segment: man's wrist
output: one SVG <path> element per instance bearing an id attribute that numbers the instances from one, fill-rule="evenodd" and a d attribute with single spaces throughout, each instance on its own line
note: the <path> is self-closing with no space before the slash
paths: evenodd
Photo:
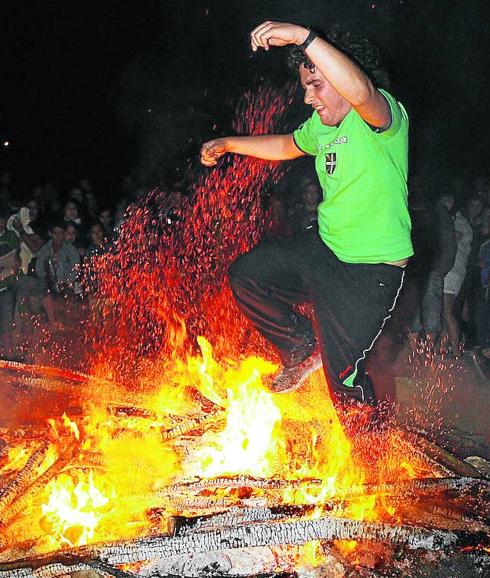
<path id="1" fill-rule="evenodd" d="M 305 27 L 300 27 L 301 29 L 302 30 L 298 33 L 296 42 L 294 43 L 298 46 L 302 46 L 300 45 L 305 41 L 308 36 L 310 32 L 310 29 Z"/>
<path id="2" fill-rule="evenodd" d="M 300 49 L 304 52 L 309 46 L 318 36 L 313 30 L 308 30 L 308 33 L 304 39 L 303 42 L 298 45 Z"/>

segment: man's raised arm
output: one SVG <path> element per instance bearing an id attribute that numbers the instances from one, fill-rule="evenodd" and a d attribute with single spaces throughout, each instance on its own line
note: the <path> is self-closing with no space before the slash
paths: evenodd
<path id="1" fill-rule="evenodd" d="M 371 126 L 384 129 L 389 128 L 391 121 L 391 114 L 389 106 L 385 98 L 373 85 L 368 77 L 349 57 L 321 38 L 310 36 L 310 29 L 294 24 L 266 21 L 251 32 L 251 44 L 254 51 L 260 47 L 267 50 L 272 46 L 301 45 L 308 39 L 312 41 L 305 47 L 305 53 L 308 58 L 328 81 L 335 91 L 345 98 L 364 120 Z"/>
<path id="2" fill-rule="evenodd" d="M 200 155 L 202 164 L 209 167 L 216 165 L 218 159 L 226 153 L 232 153 L 254 157 L 266 160 L 291 160 L 302 156 L 305 154 L 295 145 L 292 134 L 287 134 L 283 135 L 243 136 L 229 136 L 212 140 L 207 142 L 202 145 Z"/>

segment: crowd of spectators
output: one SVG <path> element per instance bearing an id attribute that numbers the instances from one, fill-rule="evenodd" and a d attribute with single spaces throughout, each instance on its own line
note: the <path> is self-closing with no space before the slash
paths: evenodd
<path id="1" fill-rule="evenodd" d="M 82 179 L 63 197 L 53 185 L 35 186 L 27 196 L 18 194 L 11 182 L 9 172 L 3 172 L 0 178 L 0 357 L 17 360 L 26 354 L 26 345 L 36 339 L 36 330 L 46 330 L 54 334 L 78 323 L 89 307 L 80 283 L 80 265 L 92 256 L 104 254 L 116 238 L 119 225 L 129 204 L 145 193 L 126 179 L 114 204 L 107 204 L 93 189 L 88 179 Z M 449 357 L 458 358 L 466 348 L 490 357 L 490 178 L 479 178 L 471 185 L 455 181 L 444 186 L 436 196 L 421 177 L 412 176 L 409 189 L 415 256 L 409 261 L 405 286 L 397 308 L 405 311 L 403 333 L 412 350 L 416 351 L 422 342 Z M 321 200 L 321 190 L 315 176 L 304 176 L 296 183 L 294 193 L 284 191 L 269 198 L 268 226 L 265 234 L 271 236 L 290 236 L 317 227 L 317 207 Z M 164 200 L 164 206 L 157 208 L 169 226 L 177 219 L 181 197 L 179 192 L 171 192 Z"/>
<path id="2" fill-rule="evenodd" d="M 5 171 L 0 176 L 0 358 L 18 360 L 29 356 L 29 349 L 43 331 L 56 335 L 70 327 L 77 327 L 88 313 L 89 301 L 82 291 L 81 276 L 81 266 L 84 261 L 107 251 L 117 235 L 117 228 L 127 207 L 142 191 L 133 189 L 129 180 L 125 181 L 116 204 L 108 205 L 94 190 L 88 178 L 82 179 L 63 196 L 54 185 L 36 186 L 26 194 L 21 194 L 11 179 L 10 173 Z"/>

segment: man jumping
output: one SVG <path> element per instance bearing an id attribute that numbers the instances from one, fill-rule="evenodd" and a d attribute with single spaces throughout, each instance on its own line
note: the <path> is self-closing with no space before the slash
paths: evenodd
<path id="1" fill-rule="evenodd" d="M 272 392 L 287 392 L 298 387 L 311 372 L 323 365 L 334 403 L 356 402 L 376 404 L 375 394 L 364 369 L 364 360 L 390 315 L 403 282 L 405 264 L 413 252 L 410 237 L 410 219 L 407 206 L 408 119 L 404 108 L 386 90 L 378 89 L 363 68 L 369 69 L 369 57 L 359 64 L 341 50 L 312 31 L 299 25 L 266 21 L 251 32 L 252 50 L 291 45 L 291 60 L 298 70 L 305 93 L 304 101 L 314 109 L 310 118 L 291 134 L 255 136 L 230 136 L 209 141 L 201 146 L 201 163 L 213 167 L 224 153 L 242 154 L 268 160 L 287 160 L 309 155 L 315 158 L 315 167 L 323 192 L 323 200 L 318 207 L 318 225 L 295 237 L 267 239 L 237 259 L 230 269 L 231 288 L 241 309 L 257 330 L 274 345 L 282 361 L 282 369 L 270 385 Z M 295 306 L 304 302 L 312 302 L 315 318 L 314 327 L 307 317 L 298 313 Z M 315 353 L 319 344 L 321 355 Z"/>

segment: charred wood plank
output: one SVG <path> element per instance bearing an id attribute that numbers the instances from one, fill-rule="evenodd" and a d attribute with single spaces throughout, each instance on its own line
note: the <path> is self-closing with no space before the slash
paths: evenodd
<path id="1" fill-rule="evenodd" d="M 319 479 L 297 479 L 289 480 L 274 478 L 255 478 L 248 476 L 230 477 L 232 476 L 176 483 L 160 489 L 161 494 L 165 493 L 172 494 L 181 493 L 186 494 L 203 492 L 201 491 L 217 488 L 225 488 L 227 489 L 240 488 L 263 489 L 268 490 L 278 490 L 296 488 L 304 488 L 310 485 L 314 487 L 320 487 L 327 482 Z"/>
<path id="2" fill-rule="evenodd" d="M 235 499 L 231 497 L 213 501 L 213 497 L 201 496 L 192 497 L 188 494 L 194 494 L 218 488 L 233 489 L 260 489 L 268 492 L 298 488 L 305 489 L 309 487 L 317 489 L 321 487 L 326 481 L 315 479 L 292 480 L 255 478 L 244 476 L 238 477 L 224 477 L 207 480 L 200 480 L 192 482 L 179 483 L 164 487 L 156 491 L 155 495 L 162 498 L 169 497 L 176 500 L 178 494 L 184 495 L 190 506 L 200 503 L 212 505 L 220 502 L 221 507 L 228 507 L 239 504 L 239 496 Z M 407 494 L 432 494 L 453 490 L 462 492 L 471 491 L 476 488 L 490 488 L 490 481 L 481 478 L 463 477 L 447 477 L 443 478 L 426 478 L 379 484 L 366 484 L 338 490 L 332 501 L 337 501 L 371 495 L 378 495 L 403 496 Z M 267 504 L 267 497 L 261 496 L 263 503 Z M 280 498 L 275 498 L 276 505 Z"/>
<path id="3" fill-rule="evenodd" d="M 30 482 L 36 471 L 42 464 L 50 447 L 49 442 L 46 442 L 32 453 L 23 469 L 4 487 L 0 491 L 0 516 L 4 513 L 6 509 L 15 499 L 18 495 L 26 489 Z"/>
<path id="4" fill-rule="evenodd" d="M 9 526 L 11 522 L 15 519 L 20 512 L 24 510 L 29 503 L 71 460 L 76 446 L 75 444 L 70 444 L 66 449 L 48 469 L 36 479 L 30 485 L 26 486 L 22 494 L 17 496 L 12 502 L 7 510 L 0 514 L 0 531 Z"/>
<path id="5" fill-rule="evenodd" d="M 375 540 L 408 547 L 432 550 L 488 543 L 488 535 L 428 529 L 414 526 L 402 526 L 330 517 L 323 517 L 315 520 L 277 521 L 260 522 L 249 526 L 242 526 L 207 532 L 200 532 L 181 537 L 171 537 L 159 535 L 128 541 L 123 541 L 82 547 L 68 551 L 63 555 L 68 556 L 101 559 L 104 563 L 114 566 L 158 559 L 163 557 L 218 550 L 260 546 L 298 545 L 317 540 Z M 45 567 L 45 573 L 40 578 L 54 576 L 52 567 L 59 563 L 59 559 L 54 555 L 41 558 L 13 562 L 9 564 L 0 564 L 0 578 L 22 578 L 28 576 L 32 568 L 40 569 Z"/>
<path id="6" fill-rule="evenodd" d="M 460 477 L 472 477 L 476 478 L 481 477 L 481 473 L 474 467 L 470 464 L 459 459 L 439 446 L 431 442 L 420 433 L 412 431 L 409 433 L 415 438 L 415 442 L 411 445 L 414 451 L 417 451 L 425 461 L 432 460 L 452 475 Z"/>
<path id="7" fill-rule="evenodd" d="M 401 526 L 331 517 L 324 517 L 314 520 L 304 520 L 255 523 L 250 526 L 228 528 L 220 531 L 204 532 L 181 537 L 156 536 L 117 544 L 96 547 L 91 554 L 115 565 L 151 559 L 156 557 L 202 551 L 270 545 L 277 546 L 285 544 L 297 545 L 316 540 L 334 540 L 339 539 L 383 541 L 394 544 L 402 544 L 410 548 L 421 548 L 435 550 L 451 546 L 465 545 L 473 538 L 465 533 L 452 532 L 440 530 L 430 530 L 414 526 Z M 476 538 L 488 541 L 488 537 L 479 534 Z"/>
<path id="8" fill-rule="evenodd" d="M 236 527 L 217 531 L 197 533 L 182 537 L 153 536 L 132 541 L 117 542 L 84 547 L 65 553 L 76 560 L 94 558 L 112 566 L 134 563 L 199 552 L 205 552 L 261 546 L 279 546 L 284 544 L 297 545 L 316 540 L 336 540 L 340 539 L 373 540 L 415 548 L 434 550 L 479 543 L 488 538 L 480 535 L 469 535 L 465 533 L 434 530 L 411 526 L 398 526 L 328 517 L 315 520 L 303 520 L 291 522 L 264 522 L 244 527 Z M 66 565 L 60 563 L 56 555 L 32 560 L 26 560 L 0 565 L 0 578 L 54 578 L 66 572 Z"/>
<path id="9" fill-rule="evenodd" d="M 205 516 L 194 517 L 174 516 L 170 518 L 169 529 L 173 536 L 184 536 L 192 533 L 213 530 L 228 527 L 232 527 L 244 524 L 268 520 L 278 520 L 293 516 L 297 517 L 306 515 L 315 508 L 312 506 L 282 506 L 271 508 L 244 508 L 234 507 L 227 511 Z"/>
<path id="10" fill-rule="evenodd" d="M 393 496 L 409 494 L 425 494 L 423 495 L 438 493 L 454 490 L 460 492 L 470 492 L 476 489 L 490 489 L 490 481 L 481 478 L 467 477 L 442 477 L 440 478 L 422 478 L 391 483 L 354 486 L 340 496 L 344 498 L 367 495 L 389 495 Z"/>

